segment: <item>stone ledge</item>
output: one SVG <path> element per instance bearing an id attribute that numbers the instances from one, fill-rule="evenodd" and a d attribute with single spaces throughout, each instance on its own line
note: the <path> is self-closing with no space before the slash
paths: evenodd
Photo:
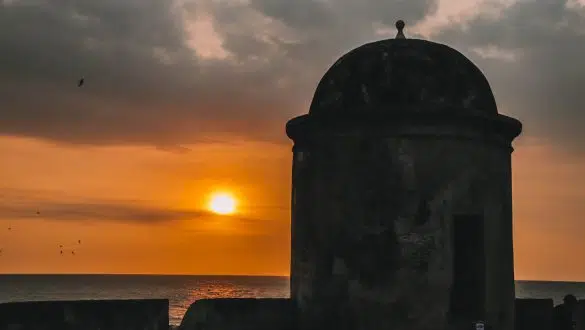
<path id="1" fill-rule="evenodd" d="M 292 300 L 288 299 L 262 299 L 231 298 L 227 299 L 204 299 L 194 302 L 188 309 L 179 327 L 179 330 L 197 330 L 201 329 L 210 330 L 291 330 L 295 328 L 294 319 L 295 314 Z"/>
<path id="2" fill-rule="evenodd" d="M 515 298 L 515 330 L 551 330 L 553 326 L 553 299 L 529 299 Z"/>
<path id="3" fill-rule="evenodd" d="M 138 300 L 89 300 L 67 301 L 43 301 L 0 303 L 0 330 L 129 330 L 133 329 L 164 330 L 169 330 L 169 299 L 140 299 Z"/>

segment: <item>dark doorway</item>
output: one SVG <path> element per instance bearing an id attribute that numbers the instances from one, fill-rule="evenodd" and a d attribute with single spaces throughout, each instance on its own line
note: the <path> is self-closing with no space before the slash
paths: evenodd
<path id="1" fill-rule="evenodd" d="M 450 315 L 452 320 L 457 323 L 462 322 L 470 322 L 484 319 L 485 289 L 485 271 L 484 220 L 482 215 L 465 214 L 465 215 L 454 215 L 453 238 L 454 258 L 453 262 L 454 278 L 451 295 Z"/>

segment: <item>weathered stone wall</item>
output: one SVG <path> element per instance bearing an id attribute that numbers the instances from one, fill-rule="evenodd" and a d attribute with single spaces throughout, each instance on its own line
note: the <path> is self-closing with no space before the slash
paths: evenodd
<path id="1" fill-rule="evenodd" d="M 147 300 L 98 300 L 62 301 L 0 303 L 0 330 L 146 330 L 169 330 L 169 301 L 165 299 Z"/>
<path id="2" fill-rule="evenodd" d="M 577 308 L 575 312 L 575 321 L 576 323 L 575 330 L 585 330 L 585 300 L 581 299 L 582 300 L 579 300 Z"/>
<path id="3" fill-rule="evenodd" d="M 553 330 L 553 299 L 523 299 L 517 298 L 515 301 L 516 309 L 515 326 L 515 330 Z"/>
<path id="4" fill-rule="evenodd" d="M 484 317 L 491 329 L 513 330 L 514 296 L 512 237 L 511 163 L 509 145 L 480 142 L 486 139 L 481 134 L 455 127 L 437 127 L 434 133 L 425 128 L 410 127 L 409 135 L 389 131 L 385 133 L 373 132 L 367 128 L 357 128 L 340 132 L 324 132 L 309 143 L 295 147 L 293 167 L 293 190 L 291 296 L 298 304 L 303 328 L 320 328 L 333 326 L 337 329 L 441 329 L 459 321 L 467 326 L 469 320 L 448 321 L 451 288 L 453 283 L 452 217 L 456 214 L 477 214 L 484 217 L 486 272 Z"/>
<path id="5" fill-rule="evenodd" d="M 178 329 L 183 330 L 275 330 L 293 330 L 295 326 L 294 318 L 295 313 L 291 299 L 204 299 L 194 302 L 188 309 Z"/>

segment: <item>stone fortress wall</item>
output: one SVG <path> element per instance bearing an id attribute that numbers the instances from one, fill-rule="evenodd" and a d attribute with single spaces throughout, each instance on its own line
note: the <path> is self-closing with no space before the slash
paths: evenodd
<path id="1" fill-rule="evenodd" d="M 169 326 L 168 301 L 164 299 L 146 300 L 98 300 L 0 303 L 0 330 L 179 330 L 297 330 L 298 326 L 295 319 L 296 311 L 291 299 L 282 299 L 205 299 L 196 301 L 190 306 L 178 328 Z M 515 330 L 554 330 L 552 322 L 553 299 L 515 299 Z M 580 300 L 577 315 L 577 326 L 575 330 L 585 330 L 585 300 Z M 328 326 L 323 329 L 333 329 Z"/>

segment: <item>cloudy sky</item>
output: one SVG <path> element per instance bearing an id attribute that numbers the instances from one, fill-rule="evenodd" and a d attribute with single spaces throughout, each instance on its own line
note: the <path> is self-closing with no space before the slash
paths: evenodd
<path id="1" fill-rule="evenodd" d="M 584 242 L 585 185 L 585 99 L 581 90 L 585 84 L 585 1 L 533 0 L 169 0 L 0 0 L 0 227 L 1 272 L 55 272 L 288 274 L 289 262 L 290 143 L 283 132 L 285 121 L 306 111 L 319 78 L 340 55 L 364 43 L 395 36 L 394 21 L 404 19 L 407 23 L 406 36 L 446 43 L 460 50 L 482 69 L 491 83 L 500 112 L 523 120 L 524 132 L 514 145 L 514 195 L 516 276 L 520 279 L 585 280 L 585 264 L 566 262 L 566 254 L 583 261 Z M 237 197 L 239 216 L 217 217 L 204 210 L 208 197 L 216 191 L 229 191 Z M 59 244 L 78 251 L 76 259 L 59 257 Z M 79 89 L 76 82 L 83 76 L 86 84 Z"/>

